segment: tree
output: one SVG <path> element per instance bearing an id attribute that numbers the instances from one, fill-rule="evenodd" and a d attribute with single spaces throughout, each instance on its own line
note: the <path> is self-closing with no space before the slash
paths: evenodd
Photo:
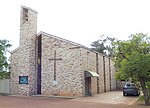
<path id="1" fill-rule="evenodd" d="M 109 37 L 107 35 L 107 37 L 103 35 L 99 37 L 101 38 L 100 39 L 96 41 L 92 42 L 91 47 L 92 45 L 92 49 L 98 52 L 108 56 L 112 56 L 113 54 L 112 55 L 113 51 L 113 45 L 112 47 L 113 42 L 117 39 Z"/>
<path id="2" fill-rule="evenodd" d="M 150 76 L 150 38 L 147 34 L 139 33 L 138 34 L 132 35 L 131 35 L 129 40 L 125 41 L 119 41 L 114 44 L 115 46 L 115 50 L 116 62 L 116 66 L 118 70 L 118 71 L 116 74 L 117 77 L 120 78 L 117 76 L 121 75 L 124 77 L 128 78 L 130 77 L 136 81 L 140 82 L 144 96 L 145 103 L 146 105 L 150 105 L 150 94 L 149 90 Z"/>
<path id="3" fill-rule="evenodd" d="M 11 46 L 11 43 L 10 45 L 8 40 L 0 40 L 0 72 L 3 72 L 3 73 L 0 73 L 0 78 L 3 78 L 3 76 L 7 76 L 8 78 L 7 74 L 9 73 L 5 73 L 5 75 L 4 72 L 8 72 L 7 71 L 9 66 L 7 56 L 6 58 L 6 53 L 10 51 L 8 50 Z"/>

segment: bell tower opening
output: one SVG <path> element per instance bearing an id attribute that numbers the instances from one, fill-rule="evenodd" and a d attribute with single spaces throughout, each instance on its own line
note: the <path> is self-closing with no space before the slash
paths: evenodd
<path id="1" fill-rule="evenodd" d="M 23 23 L 27 21 L 28 21 L 28 9 L 27 8 L 23 8 Z"/>

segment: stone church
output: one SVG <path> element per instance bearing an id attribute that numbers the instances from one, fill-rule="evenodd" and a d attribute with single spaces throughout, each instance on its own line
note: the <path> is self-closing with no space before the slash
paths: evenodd
<path id="1" fill-rule="evenodd" d="M 11 52 L 11 61 L 10 90 L 11 94 L 20 95 L 35 95 L 39 94 L 44 95 L 68 96 L 89 96 L 117 89 L 116 88 L 116 81 L 114 77 L 115 71 L 114 62 L 108 57 L 104 55 L 94 51 L 84 46 L 79 44 L 59 37 L 43 32 L 37 33 L 37 12 L 29 7 L 22 6 L 20 16 L 20 43 L 18 48 Z"/>

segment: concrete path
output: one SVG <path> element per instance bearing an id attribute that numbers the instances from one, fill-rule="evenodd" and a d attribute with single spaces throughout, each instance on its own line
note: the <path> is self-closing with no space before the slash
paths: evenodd
<path id="1" fill-rule="evenodd" d="M 126 97 L 122 96 L 122 92 L 118 91 L 112 91 L 114 92 L 101 93 L 103 94 L 96 95 L 93 97 L 87 97 L 71 99 L 69 97 L 68 99 L 66 98 L 43 97 L 37 96 L 39 97 L 29 97 L 11 96 L 0 96 L 0 108 L 144 108 L 140 106 L 135 106 L 131 105 L 139 98 L 137 97 L 132 97 L 128 96 Z"/>
<path id="2" fill-rule="evenodd" d="M 138 97 L 136 96 L 124 96 L 122 95 L 122 91 L 110 91 L 112 92 L 108 92 L 96 95 L 92 97 L 88 97 L 78 98 L 74 99 L 74 101 L 87 102 L 91 102 L 102 103 L 115 104 L 119 104 L 132 105 L 134 102 L 138 100 Z"/>

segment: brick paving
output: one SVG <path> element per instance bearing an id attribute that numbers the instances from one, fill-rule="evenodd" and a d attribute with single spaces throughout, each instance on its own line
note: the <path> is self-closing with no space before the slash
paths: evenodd
<path id="1" fill-rule="evenodd" d="M 37 96 L 31 97 L 33 96 L 29 97 L 13 96 L 0 96 L 0 108 L 143 108 L 143 106 L 141 105 L 137 105 L 133 104 L 137 101 L 138 97 L 133 97 L 128 96 L 126 97 L 122 96 L 122 92 L 118 91 L 115 92 L 109 92 L 97 95 L 96 95 L 93 97 L 87 97 L 71 99 L 69 98 L 54 98 L 46 96 L 44 97 L 39 97 L 41 96 L 35 97 Z M 148 108 L 147 106 L 146 108 Z"/>

